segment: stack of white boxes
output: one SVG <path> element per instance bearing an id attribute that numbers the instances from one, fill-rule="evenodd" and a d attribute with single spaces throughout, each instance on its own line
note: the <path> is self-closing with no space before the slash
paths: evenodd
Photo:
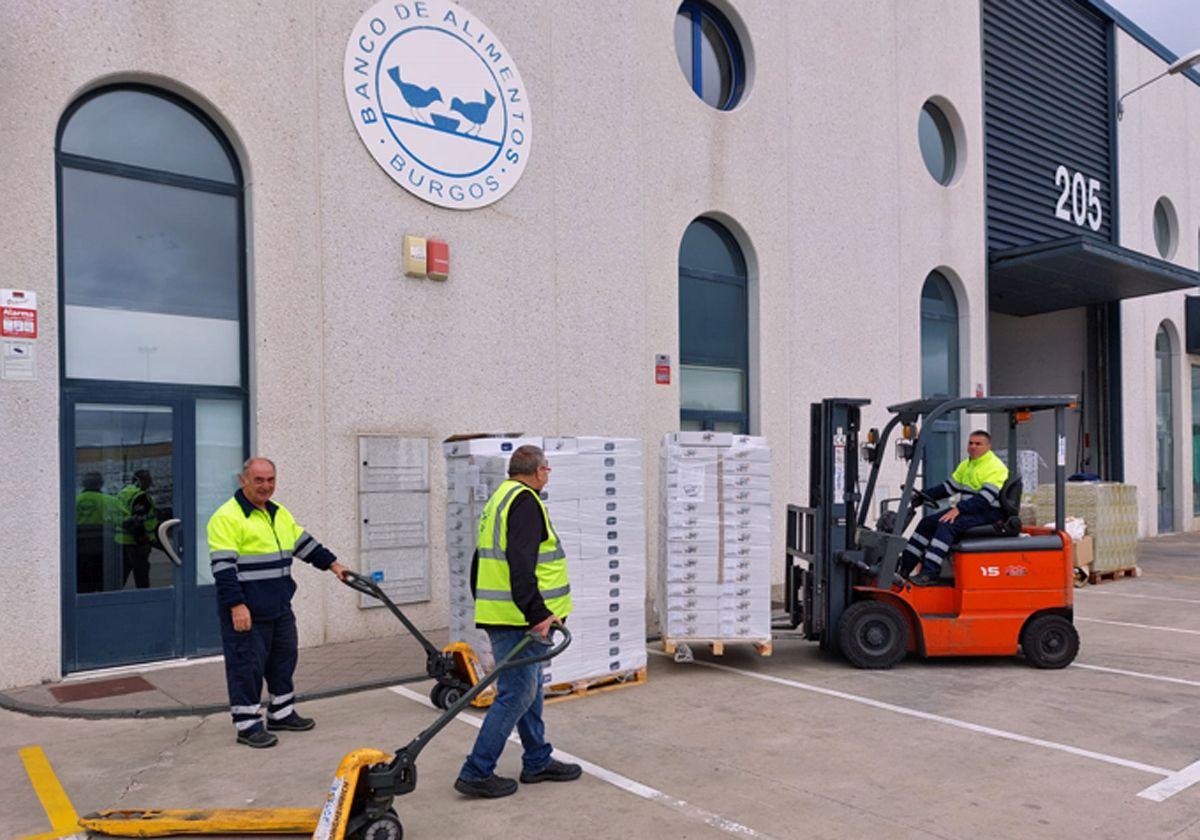
<path id="1" fill-rule="evenodd" d="M 595 679 L 642 669 L 646 663 L 645 634 L 646 558 L 645 492 L 642 441 L 629 438 L 576 437 L 572 438 L 546 438 L 544 447 L 551 470 L 550 481 L 542 493 L 553 525 L 567 555 L 574 610 L 568 623 L 574 638 L 571 647 L 547 666 L 545 680 L 548 685 Z"/>
<path id="2" fill-rule="evenodd" d="M 547 685 L 588 681 L 642 669 L 646 663 L 645 639 L 646 551 L 644 470 L 641 441 L 635 439 L 594 437 L 558 438 L 525 437 L 517 439 L 483 438 L 444 443 L 448 475 L 447 540 L 449 559 L 450 640 L 468 642 L 490 670 L 492 659 L 486 633 L 475 628 L 470 576 L 478 519 L 490 495 L 505 478 L 511 452 L 524 443 L 542 446 L 552 472 L 542 496 L 566 559 L 574 606 L 568 624 L 574 640 L 569 648 L 546 665 L 544 679 Z"/>
<path id="3" fill-rule="evenodd" d="M 720 640 L 769 641 L 771 632 L 770 577 L 770 450 L 764 438 L 713 432 L 678 432 L 664 437 L 661 455 L 662 494 L 658 609 L 664 640 Z"/>

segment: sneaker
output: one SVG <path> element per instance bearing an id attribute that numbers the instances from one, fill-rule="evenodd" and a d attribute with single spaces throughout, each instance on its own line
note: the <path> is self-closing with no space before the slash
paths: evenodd
<path id="1" fill-rule="evenodd" d="M 267 729 L 274 731 L 305 731 L 313 729 L 315 725 L 315 721 L 310 718 L 306 718 L 299 715 L 293 711 L 289 716 L 280 720 L 267 720 Z"/>
<path id="2" fill-rule="evenodd" d="M 566 763 L 551 759 L 545 768 L 535 773 L 530 773 L 523 770 L 520 776 L 520 781 L 527 784 L 545 781 L 565 782 L 578 779 L 582 772 L 580 765 Z"/>
<path id="3" fill-rule="evenodd" d="M 519 786 L 515 780 L 502 777 L 493 774 L 487 778 L 480 780 L 473 780 L 458 778 L 454 784 L 455 790 L 464 795 L 481 798 L 499 798 L 508 796 L 517 792 Z"/>
<path id="4" fill-rule="evenodd" d="M 260 726 L 256 726 L 250 729 L 238 732 L 236 739 L 237 743 L 246 745 L 253 748 L 269 748 L 275 746 L 278 741 L 278 737 L 268 732 Z"/>

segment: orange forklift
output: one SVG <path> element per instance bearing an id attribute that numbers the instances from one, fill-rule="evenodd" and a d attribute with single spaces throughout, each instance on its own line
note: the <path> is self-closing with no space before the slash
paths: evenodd
<path id="1" fill-rule="evenodd" d="M 811 405 L 810 505 L 789 506 L 785 590 L 786 620 L 775 629 L 802 629 L 804 636 L 860 668 L 889 669 L 911 652 L 924 656 L 1012 656 L 1021 651 L 1027 661 L 1038 668 L 1064 668 L 1078 653 L 1079 637 L 1073 623 L 1073 545 L 1064 530 L 1065 410 L 1076 405 L 1074 396 L 930 398 L 888 406 L 891 418 L 882 431 L 869 429 L 859 447 L 861 410 L 870 400 L 835 398 Z M 905 531 L 923 505 L 933 505 L 916 488 L 917 475 L 939 419 L 958 420 L 961 412 L 1006 417 L 1009 477 L 1001 491 L 1002 520 L 965 531 L 952 548 L 937 585 L 915 586 L 898 572 L 899 561 L 906 544 Z M 1055 413 L 1055 527 L 1041 527 L 1019 520 L 1022 484 L 1016 468 L 1018 426 L 1041 410 Z M 895 454 L 908 464 L 900 498 L 883 500 L 875 525 L 866 523 L 890 436 L 899 429 Z M 870 469 L 864 485 L 859 484 L 860 461 Z"/>

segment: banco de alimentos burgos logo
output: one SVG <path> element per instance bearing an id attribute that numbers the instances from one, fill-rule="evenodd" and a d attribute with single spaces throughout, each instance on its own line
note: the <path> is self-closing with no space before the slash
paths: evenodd
<path id="1" fill-rule="evenodd" d="M 526 164 L 532 140 L 532 121 L 526 89 L 515 64 L 501 41 L 469 10 L 448 0 L 381 0 L 364 13 L 350 35 L 344 62 L 345 93 L 354 126 L 373 157 L 394 180 L 417 197 L 447 208 L 472 209 L 489 205 L 504 196 L 516 184 Z"/>

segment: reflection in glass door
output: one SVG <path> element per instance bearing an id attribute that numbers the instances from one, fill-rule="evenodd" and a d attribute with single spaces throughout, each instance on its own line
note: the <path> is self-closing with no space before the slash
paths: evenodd
<path id="1" fill-rule="evenodd" d="M 71 418 L 72 486 L 76 487 L 70 527 L 74 534 L 73 587 L 75 606 L 67 641 L 69 658 L 80 668 L 175 656 L 179 651 L 179 571 L 159 540 L 159 525 L 175 516 L 178 463 L 176 444 L 176 413 L 172 406 L 81 402 L 73 404 Z"/>

